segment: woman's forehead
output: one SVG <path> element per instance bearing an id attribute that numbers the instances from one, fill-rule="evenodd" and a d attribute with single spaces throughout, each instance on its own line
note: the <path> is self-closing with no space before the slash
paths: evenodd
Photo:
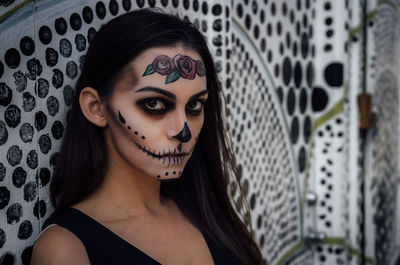
<path id="1" fill-rule="evenodd" d="M 196 51 L 182 47 L 157 47 L 153 48 L 147 49 L 131 62 L 126 70 L 125 74 L 131 75 L 132 81 L 129 86 L 135 90 L 136 90 L 146 86 L 150 86 L 175 91 L 181 90 L 179 88 L 183 87 L 193 92 L 207 89 L 207 85 L 204 66 L 200 56 Z"/>

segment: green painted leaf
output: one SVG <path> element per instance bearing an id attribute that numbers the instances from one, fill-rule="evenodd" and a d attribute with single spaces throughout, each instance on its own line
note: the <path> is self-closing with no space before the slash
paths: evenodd
<path id="1" fill-rule="evenodd" d="M 149 64 L 146 69 L 143 75 L 144 76 L 152 74 L 156 71 L 155 70 L 152 65 L 153 64 Z"/>
<path id="2" fill-rule="evenodd" d="M 176 81 L 178 78 L 179 80 L 180 74 L 178 70 L 176 70 L 167 75 L 166 81 L 165 84 L 166 84 Z"/>

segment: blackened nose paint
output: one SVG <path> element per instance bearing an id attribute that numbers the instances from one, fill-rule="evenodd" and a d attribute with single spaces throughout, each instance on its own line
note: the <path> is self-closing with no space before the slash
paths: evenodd
<path id="1" fill-rule="evenodd" d="M 189 128 L 186 122 L 185 123 L 183 129 L 176 135 L 172 137 L 184 143 L 188 142 L 191 138 L 191 133 Z"/>

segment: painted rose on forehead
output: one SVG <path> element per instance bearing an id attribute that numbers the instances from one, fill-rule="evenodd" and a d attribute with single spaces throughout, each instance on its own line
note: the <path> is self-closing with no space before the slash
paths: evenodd
<path id="1" fill-rule="evenodd" d="M 205 75 L 205 69 L 203 63 L 199 60 L 195 60 L 188 56 L 180 54 L 176 54 L 172 59 L 165 55 L 160 55 L 156 57 L 152 63 L 148 65 L 143 75 L 144 76 L 150 75 L 157 72 L 162 75 L 167 75 L 165 83 L 166 84 L 173 82 L 179 79 L 180 77 L 191 80 L 195 78 L 196 74 L 201 77 Z"/>

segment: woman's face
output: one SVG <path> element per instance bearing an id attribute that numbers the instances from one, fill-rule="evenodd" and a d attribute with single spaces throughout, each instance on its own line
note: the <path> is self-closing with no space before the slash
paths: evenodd
<path id="1" fill-rule="evenodd" d="M 113 94 L 107 106 L 108 131 L 117 154 L 135 169 L 145 174 L 160 180 L 179 178 L 194 148 L 204 121 L 204 105 L 208 96 L 204 66 L 198 52 L 180 47 L 164 47 L 162 48 L 152 48 L 145 51 L 129 64 L 128 69 L 124 72 L 115 86 Z"/>

